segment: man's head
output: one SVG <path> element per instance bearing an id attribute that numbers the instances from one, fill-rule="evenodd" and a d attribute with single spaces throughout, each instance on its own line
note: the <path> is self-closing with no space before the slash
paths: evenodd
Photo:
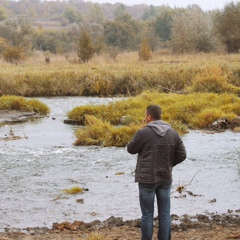
<path id="1" fill-rule="evenodd" d="M 145 119 L 146 123 L 152 122 L 153 121 L 160 120 L 161 118 L 162 111 L 160 106 L 158 105 L 153 104 L 148 106 L 147 105 Z"/>

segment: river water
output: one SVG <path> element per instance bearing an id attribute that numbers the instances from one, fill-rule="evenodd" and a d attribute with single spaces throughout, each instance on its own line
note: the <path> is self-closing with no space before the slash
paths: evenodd
<path id="1" fill-rule="evenodd" d="M 44 227 L 51 227 L 53 222 L 76 221 L 90 222 L 97 219 L 104 220 L 112 216 L 121 217 L 125 220 L 140 218 L 140 213 L 138 201 L 138 190 L 137 185 L 134 181 L 134 172 L 136 161 L 136 155 L 127 154 L 126 148 L 109 147 L 105 148 L 93 146 L 88 147 L 72 146 L 75 140 L 74 132 L 78 127 L 64 124 L 63 121 L 68 111 L 77 106 L 89 104 L 105 104 L 116 99 L 106 98 L 65 97 L 67 98 L 37 98 L 49 106 L 51 110 L 49 117 L 26 123 L 4 126 L 0 128 L 0 139 L 11 131 L 17 136 L 27 137 L 20 140 L 10 141 L 0 141 L 0 232 L 7 228 Z M 240 157 L 239 153 L 240 139 L 240 134 L 229 131 L 213 134 L 200 131 L 191 131 L 183 137 L 188 154 L 188 158 L 181 164 L 175 167 L 173 173 L 174 179 L 172 191 L 172 214 L 182 215 L 186 213 L 190 215 L 209 213 L 224 213 L 229 210 L 240 210 Z M 89 189 L 83 193 L 75 195 L 66 195 L 62 191 L 76 186 L 83 187 Z M 179 185 L 185 186 L 185 191 L 180 194 L 176 190 Z M 193 197 L 189 192 L 196 195 Z"/>

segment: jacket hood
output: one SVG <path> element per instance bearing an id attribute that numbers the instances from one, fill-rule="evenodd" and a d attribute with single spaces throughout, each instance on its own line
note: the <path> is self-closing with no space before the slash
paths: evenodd
<path id="1" fill-rule="evenodd" d="M 168 124 L 161 120 L 157 120 L 152 122 L 151 122 L 147 124 L 147 127 L 149 127 L 153 129 L 159 136 L 164 136 L 166 133 L 171 127 L 172 126 Z"/>

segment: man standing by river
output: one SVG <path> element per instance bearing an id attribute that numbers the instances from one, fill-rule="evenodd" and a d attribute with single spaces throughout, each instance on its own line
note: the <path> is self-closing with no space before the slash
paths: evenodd
<path id="1" fill-rule="evenodd" d="M 150 105 L 146 108 L 144 124 L 143 128 L 138 131 L 128 145 L 127 149 L 130 154 L 138 154 L 135 176 L 135 181 L 138 182 L 139 188 L 139 198 L 142 215 L 141 222 L 141 240 L 152 240 L 153 232 L 154 203 L 155 195 L 157 199 L 159 228 L 158 231 L 158 240 L 171 240 L 171 228 L 170 205 L 170 198 L 172 182 L 172 168 L 186 159 L 186 152 L 185 147 L 178 133 L 168 124 L 161 120 L 161 107 L 157 105 Z"/>

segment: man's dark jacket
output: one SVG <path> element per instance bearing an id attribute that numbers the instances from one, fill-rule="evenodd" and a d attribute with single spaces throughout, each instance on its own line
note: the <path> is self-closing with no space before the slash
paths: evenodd
<path id="1" fill-rule="evenodd" d="M 147 126 L 139 130 L 129 144 L 128 143 L 127 149 L 129 153 L 134 154 L 138 153 L 137 163 L 135 175 L 135 182 L 154 184 L 152 183 L 167 182 L 172 182 L 172 170 L 174 166 L 180 163 L 186 159 L 186 152 L 185 147 L 179 135 L 170 125 L 166 123 L 161 120 L 159 120 L 148 123 Z"/>

